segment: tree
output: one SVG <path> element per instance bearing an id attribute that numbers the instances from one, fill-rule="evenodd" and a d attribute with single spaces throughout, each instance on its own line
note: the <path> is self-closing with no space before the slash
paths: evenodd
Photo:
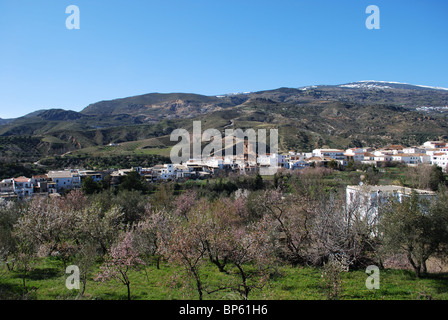
<path id="1" fill-rule="evenodd" d="M 126 190 L 122 190 L 117 194 L 112 202 L 115 205 L 120 208 L 123 214 L 123 223 L 131 225 L 136 224 L 142 219 L 145 212 L 145 208 L 147 201 L 147 196 L 144 195 L 139 191 L 134 190 L 130 191 Z"/>
<path id="2" fill-rule="evenodd" d="M 175 206 L 176 208 L 174 212 L 177 216 L 183 217 L 187 220 L 188 220 L 188 216 L 187 215 L 190 209 L 193 207 L 197 200 L 197 192 L 193 190 L 188 190 L 176 198 L 175 202 Z"/>
<path id="3" fill-rule="evenodd" d="M 259 196 L 258 202 L 259 204 L 259 210 L 265 213 L 271 221 L 272 228 L 276 230 L 281 238 L 282 246 L 281 254 L 283 258 L 294 264 L 305 264 L 308 259 L 307 251 L 310 246 L 311 235 L 312 217 L 313 213 L 312 208 L 312 200 L 300 196 L 294 197 L 290 195 L 284 195 L 277 190 L 269 190 Z"/>
<path id="4" fill-rule="evenodd" d="M 143 221 L 139 222 L 135 230 L 135 237 L 134 237 L 136 248 L 141 252 L 141 256 L 146 260 L 155 259 L 156 263 L 156 268 L 160 270 L 160 262 L 163 256 L 163 249 L 162 247 L 164 243 L 168 243 L 172 232 L 173 225 L 170 220 L 172 218 L 164 211 L 158 211 L 152 212 L 150 205 L 147 205 L 146 210 L 146 216 Z"/>
<path id="5" fill-rule="evenodd" d="M 243 227 L 244 207 L 239 199 L 233 200 L 226 198 L 218 199 L 211 203 L 204 200 L 200 200 L 190 213 L 191 217 L 203 231 L 199 234 L 201 243 L 205 247 L 207 255 L 211 263 L 215 264 L 220 272 L 227 272 L 225 269 L 232 251 L 232 242 L 234 238 L 233 230 Z"/>
<path id="6" fill-rule="evenodd" d="M 97 244 L 104 254 L 107 252 L 115 240 L 120 231 L 123 229 L 123 213 L 119 207 L 115 206 L 105 209 L 102 208 L 100 203 L 93 202 L 90 207 L 78 212 L 76 217 L 77 229 L 77 237 L 81 238 L 84 243 L 88 242 Z"/>
<path id="7" fill-rule="evenodd" d="M 84 295 L 86 289 L 87 281 L 88 277 L 91 273 L 95 264 L 97 256 L 97 252 L 98 246 L 93 243 L 82 243 L 79 247 L 74 256 L 73 264 L 79 267 L 80 275 L 80 279 L 82 286 L 80 293 L 80 297 Z"/>
<path id="8" fill-rule="evenodd" d="M 441 259 L 446 261 L 448 254 L 448 193 L 448 188 L 445 186 L 441 186 L 438 191 L 437 196 L 437 200 L 433 202 L 429 212 L 430 219 L 433 221 L 432 236 L 440 243 L 435 254 Z"/>
<path id="9" fill-rule="evenodd" d="M 426 165 L 420 165 L 416 167 L 407 167 L 405 170 L 406 175 L 406 179 L 410 187 L 414 188 L 423 189 L 430 189 L 430 182 L 429 184 L 432 168 L 432 166 Z"/>
<path id="10" fill-rule="evenodd" d="M 58 200 L 39 198 L 34 198 L 22 211 L 21 215 L 14 227 L 15 232 L 18 237 L 23 243 L 27 243 L 35 247 L 37 254 L 41 256 L 53 255 L 61 258 L 65 263 L 69 257 L 70 246 L 72 242 L 75 223 L 75 211 L 64 205 Z"/>
<path id="11" fill-rule="evenodd" d="M 27 228 L 18 228 L 14 225 L 14 230 L 12 234 L 16 246 L 16 250 L 14 252 L 14 258 L 16 266 L 18 270 L 22 275 L 22 281 L 25 292 L 28 292 L 26 281 L 28 274 L 32 269 L 36 256 L 38 242 L 32 237 L 30 232 L 28 232 Z"/>
<path id="12" fill-rule="evenodd" d="M 270 276 L 270 272 L 275 263 L 275 253 L 278 247 L 278 243 L 276 237 L 272 235 L 272 229 L 269 219 L 261 219 L 261 220 L 243 227 L 233 228 L 230 237 L 222 240 L 229 242 L 226 245 L 228 249 L 227 258 L 230 266 L 229 273 L 235 275 L 237 280 L 230 283 L 229 288 L 240 295 L 243 300 L 248 300 L 250 293 L 255 289 L 261 290 L 269 280 Z"/>
<path id="13" fill-rule="evenodd" d="M 330 300 L 335 300 L 339 297 L 341 290 L 342 281 L 341 274 L 344 270 L 344 263 L 342 263 L 332 256 L 331 256 L 328 262 L 323 265 L 322 272 L 322 279 L 324 283 L 327 297 Z"/>
<path id="14" fill-rule="evenodd" d="M 257 173 L 254 180 L 253 190 L 260 190 L 264 188 L 264 186 L 263 179 L 259 173 Z"/>
<path id="15" fill-rule="evenodd" d="M 419 277 L 427 272 L 426 261 L 437 253 L 443 244 L 447 242 L 448 222 L 446 208 L 442 206 L 447 204 L 441 200 L 437 201 L 436 205 L 432 205 L 420 199 L 414 190 L 410 197 L 403 198 L 401 202 L 397 199 L 390 199 L 388 203 L 381 210 L 380 226 L 383 236 L 383 243 L 387 252 L 396 253 L 405 253 L 409 262 L 413 268 L 417 277 Z"/>
<path id="16" fill-rule="evenodd" d="M 145 192 L 147 191 L 146 181 L 140 175 L 137 171 L 131 171 L 123 178 L 120 184 L 120 190 L 129 190 L 127 191 L 135 190 Z"/>
<path id="17" fill-rule="evenodd" d="M 132 232 L 128 230 L 124 235 L 120 241 L 111 247 L 105 260 L 105 263 L 101 266 L 101 270 L 96 279 L 98 281 L 108 281 L 115 278 L 123 283 L 127 288 L 127 296 L 128 300 L 131 300 L 131 295 L 130 286 L 131 282 L 129 276 L 129 271 L 133 270 L 137 270 L 146 263 L 139 257 L 139 252 L 134 247 L 134 236 Z"/>
<path id="18" fill-rule="evenodd" d="M 102 190 L 102 187 L 100 183 L 95 182 L 93 178 L 89 176 L 88 176 L 82 179 L 82 188 L 81 188 L 84 194 L 89 195 L 99 192 Z"/>
<path id="19" fill-rule="evenodd" d="M 12 235 L 14 226 L 19 218 L 19 204 L 9 201 L 7 202 L 0 198 L 0 261 L 4 262 L 10 271 L 13 267 L 13 261 L 11 261 L 7 258 L 15 251 L 16 248 L 14 239 Z"/>
<path id="20" fill-rule="evenodd" d="M 333 169 L 338 169 L 339 165 L 337 161 L 334 159 L 332 159 L 328 164 L 328 168 Z"/>
<path id="21" fill-rule="evenodd" d="M 192 281 L 198 294 L 199 300 L 203 300 L 204 293 L 207 289 L 201 275 L 201 270 L 204 265 L 204 257 L 208 251 L 201 240 L 201 232 L 205 231 L 197 223 L 198 221 L 191 219 L 187 223 L 179 218 L 177 218 L 173 221 L 176 226 L 172 233 L 170 238 L 163 241 L 162 250 L 163 254 L 167 257 L 170 262 L 182 266 L 185 272 L 187 282 Z"/>
<path id="22" fill-rule="evenodd" d="M 446 185 L 446 181 L 443 173 L 442 168 L 436 165 L 433 165 L 431 169 L 429 180 L 429 188 L 434 191 L 438 190 L 440 184 Z"/>

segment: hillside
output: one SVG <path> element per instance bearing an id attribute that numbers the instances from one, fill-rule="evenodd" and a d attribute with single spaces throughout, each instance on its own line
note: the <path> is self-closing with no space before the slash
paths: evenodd
<path id="1" fill-rule="evenodd" d="M 125 114 L 142 117 L 145 122 L 156 121 L 167 119 L 191 117 L 235 106 L 243 102 L 244 99 L 237 97 L 229 97 L 221 98 L 194 94 L 178 93 L 166 94 L 152 93 L 144 95 L 108 101 L 103 101 L 87 106 L 81 113 L 87 115 L 98 115 L 107 116 Z"/>
<path id="2" fill-rule="evenodd" d="M 20 158 L 24 162 L 35 161 L 48 156 L 67 154 L 94 154 L 100 156 L 135 154 L 158 154 L 167 156 L 169 147 L 177 143 L 169 141 L 170 134 L 176 127 L 191 130 L 193 119 L 202 121 L 203 130 L 213 127 L 222 131 L 227 128 L 278 128 L 280 136 L 280 151 L 292 150 L 305 151 L 326 145 L 341 148 L 356 146 L 378 146 L 393 143 L 408 145 L 419 144 L 430 139 L 448 139 L 448 112 L 444 111 L 448 105 L 448 90 L 444 89 L 385 82 L 363 81 L 335 86 L 314 86 L 298 88 L 281 88 L 273 90 L 218 96 L 208 96 L 181 93 L 165 94 L 156 93 L 96 103 L 90 105 L 80 112 L 58 109 L 40 110 L 6 123 L 0 122 L 0 160 Z M 110 143 L 123 144 L 123 148 L 105 148 Z M 421 107 L 430 107 L 422 111 Z M 433 107 L 440 111 L 433 112 Z"/>

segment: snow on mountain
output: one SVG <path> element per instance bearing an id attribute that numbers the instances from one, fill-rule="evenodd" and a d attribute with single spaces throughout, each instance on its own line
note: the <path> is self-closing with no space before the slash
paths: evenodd
<path id="1" fill-rule="evenodd" d="M 352 88 L 371 89 L 381 89 L 379 90 L 386 89 L 394 89 L 391 87 L 386 85 L 380 84 L 380 85 L 373 83 L 368 82 L 366 83 L 353 83 L 349 84 L 339 85 L 339 87 L 344 88 Z"/>
<path id="2" fill-rule="evenodd" d="M 380 88 L 384 88 L 391 89 L 393 88 L 389 85 L 402 85 L 419 87 L 428 89 L 439 90 L 444 90 L 448 91 L 448 88 L 422 85 L 418 85 L 406 83 L 389 81 L 366 80 L 365 80 L 364 80 L 353 83 L 346 84 L 344 85 L 340 85 L 340 87 L 362 88 L 373 88 L 371 89 Z"/>

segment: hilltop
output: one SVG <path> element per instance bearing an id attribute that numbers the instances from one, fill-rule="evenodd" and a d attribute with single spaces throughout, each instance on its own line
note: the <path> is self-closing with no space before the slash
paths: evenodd
<path id="1" fill-rule="evenodd" d="M 361 81 L 338 85 L 309 86 L 298 88 L 281 88 L 270 90 L 213 96 L 185 93 L 154 93 L 93 103 L 80 112 L 58 109 L 40 110 L 16 119 L 0 120 L 0 143 L 1 159 L 10 161 L 19 158 L 23 161 L 35 161 L 48 156 L 68 154 L 99 154 L 103 156 L 133 154 L 167 154 L 167 148 L 175 144 L 169 138 L 171 132 L 177 128 L 191 129 L 193 119 L 202 121 L 203 129 L 214 128 L 222 131 L 226 128 L 278 128 L 280 136 L 280 151 L 306 150 L 327 145 L 341 148 L 359 146 L 375 146 L 389 144 L 418 145 L 427 140 L 448 138 L 448 89 L 383 81 Z M 123 148 L 105 148 L 109 143 L 125 144 Z"/>

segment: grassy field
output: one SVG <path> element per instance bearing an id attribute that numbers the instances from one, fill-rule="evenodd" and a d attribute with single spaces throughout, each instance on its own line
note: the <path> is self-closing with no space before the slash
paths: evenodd
<path id="1" fill-rule="evenodd" d="M 432 274 L 424 278 L 418 279 L 409 271 L 388 269 L 380 271 L 380 290 L 368 290 L 365 285 L 368 275 L 362 270 L 342 273 L 341 293 L 338 298 L 342 300 L 418 300 L 425 299 L 448 300 L 448 274 Z M 284 266 L 278 268 L 270 283 L 261 290 L 255 291 L 248 297 L 252 300 L 326 300 L 327 296 L 325 286 L 320 269 Z M 143 271 L 133 271 L 130 275 L 132 300 L 174 300 L 197 299 L 197 295 L 193 288 L 183 282 L 182 269 L 162 263 L 159 270 L 152 266 L 148 267 Z M 54 259 L 48 258 L 39 261 L 27 279 L 27 288 L 34 288 L 29 298 L 40 300 L 62 300 L 79 298 L 77 290 L 68 290 L 65 286 L 66 277 L 62 263 Z M 94 274 L 88 281 L 83 299 L 108 300 L 118 300 L 127 299 L 126 286 L 114 280 L 104 283 L 93 281 Z M 23 293 L 21 273 L 2 270 L 0 274 L 0 299 L 19 299 Z M 208 265 L 203 269 L 202 276 L 206 284 L 216 285 L 228 275 L 218 272 L 214 266 Z M 233 300 L 239 297 L 233 293 L 225 291 L 203 296 L 205 300 Z"/>
<path id="2" fill-rule="evenodd" d="M 155 143 L 153 139 L 148 139 L 148 140 L 128 142 L 120 144 L 116 146 L 98 146 L 85 148 L 70 152 L 70 156 L 85 155 L 100 157 L 120 156 L 125 155 L 158 155 L 168 157 L 170 156 L 171 147 L 166 147 L 162 145 Z"/>

